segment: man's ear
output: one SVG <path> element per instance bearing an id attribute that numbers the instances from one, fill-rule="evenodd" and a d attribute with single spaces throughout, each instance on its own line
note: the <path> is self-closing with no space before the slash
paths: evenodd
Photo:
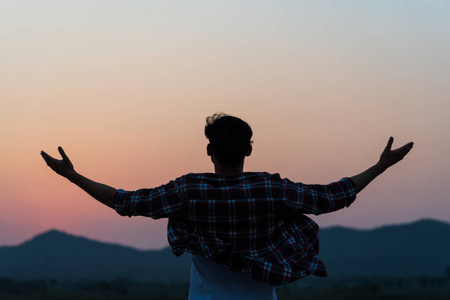
<path id="1" fill-rule="evenodd" d="M 212 152 L 212 148 L 211 144 L 208 144 L 207 147 L 207 155 L 210 156 L 211 156 L 213 151 Z"/>
<path id="2" fill-rule="evenodd" d="M 249 145 L 249 146 L 246 152 L 245 156 L 250 156 L 252 152 L 252 145 Z"/>

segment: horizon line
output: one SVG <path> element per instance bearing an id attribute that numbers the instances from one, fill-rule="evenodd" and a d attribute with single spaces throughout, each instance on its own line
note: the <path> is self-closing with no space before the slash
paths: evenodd
<path id="1" fill-rule="evenodd" d="M 6 245 L 0 244 L 0 248 L 5 247 L 18 247 L 27 243 L 33 240 L 38 237 L 52 232 L 56 232 L 71 236 L 71 237 L 80 238 L 87 240 L 111 245 L 115 245 L 128 248 L 131 248 L 138 251 L 161 251 L 171 247 L 168 245 L 161 248 L 155 248 L 145 249 L 134 246 L 112 241 L 103 241 L 98 239 L 76 234 L 68 232 L 64 230 L 53 228 L 48 229 L 32 236 L 17 244 L 10 245 Z M 405 222 L 393 223 L 376 226 L 372 228 L 358 228 L 347 226 L 337 225 L 333 225 L 319 228 L 319 230 L 326 230 L 336 228 L 352 230 L 359 231 L 372 231 L 388 227 L 404 226 L 422 222 L 430 221 L 450 225 L 450 221 L 429 217 L 425 217 L 409 222 Z"/>

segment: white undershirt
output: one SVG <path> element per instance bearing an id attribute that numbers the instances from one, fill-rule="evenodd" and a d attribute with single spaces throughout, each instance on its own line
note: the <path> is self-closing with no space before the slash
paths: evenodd
<path id="1" fill-rule="evenodd" d="M 233 272 L 214 262 L 200 256 L 192 254 L 192 262 L 190 279 L 189 300 L 234 300 L 238 299 L 278 300 L 275 291 L 275 287 L 263 284 L 252 279 L 250 274 L 242 272 Z"/>

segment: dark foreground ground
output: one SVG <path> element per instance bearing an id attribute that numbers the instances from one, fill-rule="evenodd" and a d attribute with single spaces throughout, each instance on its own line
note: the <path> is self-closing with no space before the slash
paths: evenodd
<path id="1" fill-rule="evenodd" d="M 173 285 L 151 282 L 132 282 L 125 279 L 117 279 L 109 282 L 103 281 L 81 280 L 74 282 L 70 281 L 46 280 L 18 281 L 6 278 L 0 278 L 0 300 L 7 300 L 125 300 L 175 300 L 188 298 L 188 285 Z M 304 282 L 281 287 L 277 289 L 278 299 L 283 300 L 298 299 L 307 300 L 311 299 L 318 300 L 324 299 L 331 300 L 373 299 L 394 300 L 402 299 L 415 300 L 423 299 L 436 300 L 448 300 L 450 293 L 450 279 L 443 277 L 421 277 L 408 279 L 400 278 L 361 278 L 343 279 L 332 281 L 316 281 Z"/>

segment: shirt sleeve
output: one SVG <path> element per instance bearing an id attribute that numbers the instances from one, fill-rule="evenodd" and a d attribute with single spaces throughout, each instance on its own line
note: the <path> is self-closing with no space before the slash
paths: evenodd
<path id="1" fill-rule="evenodd" d="M 332 212 L 347 207 L 355 201 L 356 197 L 356 191 L 354 183 L 351 179 L 346 177 L 336 182 L 325 185 L 310 185 L 299 183 L 294 183 L 285 178 L 285 196 L 287 205 L 293 209 L 294 213 L 305 214 L 312 214 L 317 215 Z"/>
<path id="2" fill-rule="evenodd" d="M 155 188 L 147 189 L 141 189 L 134 191 L 125 191 L 121 189 L 118 190 L 115 195 L 115 209 L 118 214 L 124 216 L 146 216 L 155 219 L 170 217 L 174 215 L 179 210 L 182 202 L 179 193 L 178 185 L 176 181 L 172 181 L 167 184 Z"/>

